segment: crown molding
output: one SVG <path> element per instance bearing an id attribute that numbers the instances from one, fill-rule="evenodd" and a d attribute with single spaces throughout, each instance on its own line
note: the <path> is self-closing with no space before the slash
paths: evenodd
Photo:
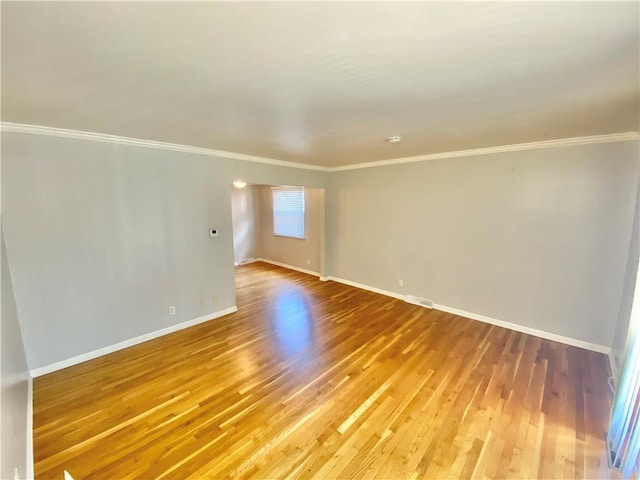
<path id="1" fill-rule="evenodd" d="M 319 166 L 211 149 L 178 144 L 96 133 L 50 127 L 4 122 L 0 122 L 0 131 L 21 133 L 87 140 L 191 153 L 285 167 L 326 172 L 335 172 L 421 162 L 433 160 L 483 155 L 549 148 L 639 140 L 640 132 L 629 132 L 559 139 L 490 147 L 454 151 L 391 159 L 333 167 Z"/>
<path id="2" fill-rule="evenodd" d="M 86 140 L 125 145 L 136 146 L 212 156 L 277 166 L 328 172 L 330 168 L 306 164 L 244 154 L 178 144 L 96 133 L 51 127 L 4 122 L 0 122 L 0 132 L 10 132 Z"/>
<path id="3" fill-rule="evenodd" d="M 636 132 L 626 132 L 620 133 L 549 140 L 526 143 L 480 148 L 438 153 L 369 162 L 336 167 L 330 169 L 332 172 L 378 167 L 443 159 L 473 156 L 529 150 L 604 143 L 639 140 L 640 138 L 640 133 Z"/>

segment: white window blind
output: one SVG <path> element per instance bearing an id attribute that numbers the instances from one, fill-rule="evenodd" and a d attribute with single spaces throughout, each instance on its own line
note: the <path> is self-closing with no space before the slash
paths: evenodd
<path id="1" fill-rule="evenodd" d="M 304 239 L 305 237 L 305 193 L 304 188 L 272 188 L 273 207 L 274 229 L 274 235 Z"/>

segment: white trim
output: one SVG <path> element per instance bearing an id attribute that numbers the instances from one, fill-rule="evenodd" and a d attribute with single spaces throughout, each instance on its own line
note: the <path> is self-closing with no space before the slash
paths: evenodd
<path id="1" fill-rule="evenodd" d="M 67 138 L 143 147 L 191 153 L 213 156 L 264 164 L 301 169 L 321 171 L 328 171 L 327 167 L 306 164 L 238 153 L 193 146 L 134 138 L 66 129 L 42 126 L 2 122 L 0 126 L 0 131 Z"/>
<path id="2" fill-rule="evenodd" d="M 291 265 L 263 258 L 257 258 L 256 261 L 263 262 L 274 265 L 293 270 L 313 276 L 320 277 L 320 273 Z"/>
<path id="3" fill-rule="evenodd" d="M 25 479 L 34 479 L 34 461 L 33 438 L 33 377 L 29 374 L 28 383 L 28 393 L 27 397 L 28 401 L 27 407 L 26 432 L 26 466 Z"/>
<path id="4" fill-rule="evenodd" d="M 513 323 L 500 320 L 490 317 L 434 303 L 432 308 L 434 309 L 471 319 L 491 324 L 512 330 L 536 336 L 561 343 L 582 348 L 593 351 L 610 355 L 611 348 L 605 346 L 563 336 Z M 405 301 L 404 295 L 363 284 L 335 277 L 327 277 L 328 279 L 351 286 Z"/>
<path id="5" fill-rule="evenodd" d="M 617 366 L 617 361 L 612 348 L 608 353 L 608 358 L 611 374 L 612 376 L 614 389 L 617 386 L 620 372 Z"/>
<path id="6" fill-rule="evenodd" d="M 329 170 L 333 172 L 385 166 L 419 162 L 441 159 L 454 158 L 530 150 L 592 144 L 617 142 L 622 141 L 631 141 L 640 139 L 640 135 L 637 131 L 620 133 L 558 139 L 526 143 L 454 151 L 391 159 L 334 167 Z"/>
<path id="7" fill-rule="evenodd" d="M 320 275 L 319 280 L 324 282 L 330 280 L 331 278 L 332 277 L 325 276 L 321 276 Z"/>
<path id="8" fill-rule="evenodd" d="M 505 145 L 445 152 L 398 158 L 332 167 L 327 167 L 224 151 L 200 147 L 90 132 L 42 126 L 4 122 L 0 122 L 0 131 L 60 137 L 136 146 L 192 153 L 286 167 L 326 172 L 334 172 L 435 160 L 537 149 L 640 140 L 640 132 L 627 132 L 579 137 L 557 139 L 517 144 Z"/>
<path id="9" fill-rule="evenodd" d="M 332 276 L 328 276 L 327 279 L 333 281 L 358 288 L 366 290 L 383 295 L 395 298 L 400 300 L 404 300 L 404 295 L 374 287 L 356 282 Z"/>
<path id="10" fill-rule="evenodd" d="M 236 305 L 216 312 L 158 330 L 89 352 L 79 355 L 48 365 L 34 369 L 30 371 L 32 377 L 37 377 L 65 368 L 135 345 L 202 323 L 233 313 L 238 311 Z"/>
<path id="11" fill-rule="evenodd" d="M 257 259 L 252 257 L 250 258 L 242 259 L 235 263 L 236 266 L 240 266 L 248 264 L 254 263 L 258 260 Z"/>
<path id="12" fill-rule="evenodd" d="M 482 315 L 438 304 L 434 304 L 434 309 L 457 315 L 479 321 L 527 334 L 569 345 L 582 348 L 593 351 L 606 354 L 608 355 L 611 350 L 609 347 L 580 340 L 525 326 L 492 318 L 487 316 Z"/>

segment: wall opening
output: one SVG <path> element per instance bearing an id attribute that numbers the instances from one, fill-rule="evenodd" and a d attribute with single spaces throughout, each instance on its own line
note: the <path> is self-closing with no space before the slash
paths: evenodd
<path id="1" fill-rule="evenodd" d="M 274 190 L 293 186 L 246 184 L 242 187 L 232 186 L 231 197 L 234 254 L 234 264 L 238 266 L 261 260 L 324 277 L 325 273 L 325 190 L 318 188 L 304 188 L 304 239 L 278 235 L 274 231 L 274 213 L 273 194 Z"/>

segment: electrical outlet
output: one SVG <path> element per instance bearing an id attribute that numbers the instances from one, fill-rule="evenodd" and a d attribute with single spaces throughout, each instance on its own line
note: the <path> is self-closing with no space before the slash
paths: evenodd
<path id="1" fill-rule="evenodd" d="M 307 259 L 307 265 L 310 265 L 311 263 L 311 259 Z"/>
<path id="2" fill-rule="evenodd" d="M 169 315 L 175 315 L 176 313 L 176 307 L 174 306 L 170 306 L 169 309 Z"/>
<path id="3" fill-rule="evenodd" d="M 13 475 L 14 480 L 21 480 L 21 479 L 18 468 L 19 467 L 15 467 L 14 470 L 14 477 Z"/>
<path id="4" fill-rule="evenodd" d="M 211 296 L 213 305 L 217 305 L 218 301 L 218 295 L 215 294 Z"/>
<path id="5" fill-rule="evenodd" d="M 401 287 L 405 286 L 404 285 L 404 281 L 403 279 L 399 279 L 398 281 L 398 285 Z"/>

